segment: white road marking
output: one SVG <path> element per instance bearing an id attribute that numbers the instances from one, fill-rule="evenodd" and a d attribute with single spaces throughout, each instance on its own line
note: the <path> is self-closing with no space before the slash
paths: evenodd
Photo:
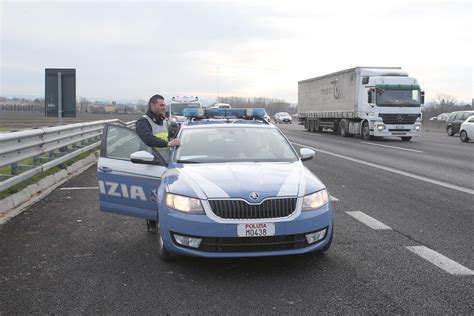
<path id="1" fill-rule="evenodd" d="M 433 250 L 427 247 L 423 246 L 406 246 L 405 248 L 416 254 L 443 270 L 452 275 L 474 275 L 474 271 L 467 268 L 456 262 Z"/>
<path id="2" fill-rule="evenodd" d="M 423 153 L 423 151 L 416 150 L 410 149 L 394 146 L 378 144 L 367 142 L 365 142 L 361 141 L 361 143 L 370 145 L 383 147 L 395 149 L 399 150 L 403 150 L 412 152 Z"/>
<path id="3" fill-rule="evenodd" d="M 352 211 L 350 212 L 345 212 L 349 215 L 358 220 L 369 227 L 376 230 L 391 230 L 392 228 L 377 220 L 362 212 L 358 211 Z"/>
<path id="4" fill-rule="evenodd" d="M 473 195 L 474 195 L 474 190 L 467 188 L 455 185 L 441 181 L 432 179 L 427 177 L 417 175 L 390 167 L 383 166 L 373 163 L 354 158 L 339 154 L 334 153 L 327 151 L 314 148 L 300 143 L 292 142 L 293 144 L 304 147 L 309 148 L 317 152 L 322 153 L 344 159 L 372 167 L 380 169 L 401 175 L 423 181 L 433 184 L 441 186 L 455 190 Z"/>
<path id="5" fill-rule="evenodd" d="M 331 195 L 330 196 L 330 200 L 333 201 L 339 201 L 339 199 Z"/>
<path id="6" fill-rule="evenodd" d="M 97 187 L 66 187 L 64 188 L 59 189 L 61 190 L 96 190 L 99 188 Z"/>

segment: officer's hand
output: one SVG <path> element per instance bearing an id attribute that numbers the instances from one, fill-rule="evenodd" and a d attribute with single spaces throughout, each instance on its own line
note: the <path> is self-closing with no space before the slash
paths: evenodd
<path id="1" fill-rule="evenodd" d="M 179 146 L 181 145 L 181 143 L 180 139 L 176 138 L 177 139 L 174 139 L 169 142 L 170 146 L 170 147 Z"/>

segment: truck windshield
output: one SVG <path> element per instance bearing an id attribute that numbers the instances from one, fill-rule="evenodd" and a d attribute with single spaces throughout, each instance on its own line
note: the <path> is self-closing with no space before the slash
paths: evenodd
<path id="1" fill-rule="evenodd" d="M 376 99 L 376 104 L 379 106 L 420 106 L 420 90 L 401 90 L 385 89 L 381 89 L 377 88 Z"/>
<path id="2" fill-rule="evenodd" d="M 196 103 L 174 103 L 170 104 L 170 113 L 171 115 L 175 115 L 182 116 L 183 114 L 183 110 L 187 108 L 201 108 L 200 104 Z"/>

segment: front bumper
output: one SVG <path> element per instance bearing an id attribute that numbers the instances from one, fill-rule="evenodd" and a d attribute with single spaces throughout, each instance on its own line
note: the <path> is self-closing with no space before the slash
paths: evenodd
<path id="1" fill-rule="evenodd" d="M 317 210 L 304 212 L 292 220 L 283 222 L 275 222 L 275 238 L 259 237 L 237 237 L 237 224 L 217 223 L 205 215 L 195 215 L 185 214 L 163 206 L 160 212 L 160 228 L 164 244 L 167 250 L 177 254 L 204 257 L 247 257 L 289 255 L 306 253 L 319 250 L 327 244 L 332 236 L 332 213 L 330 203 Z M 200 248 L 194 249 L 177 245 L 171 233 L 204 238 Z M 268 241 L 287 243 L 295 242 L 294 247 L 272 247 L 264 246 L 262 251 L 251 242 L 249 238 L 260 238 L 262 244 Z M 305 234 L 323 229 L 327 228 L 326 235 L 322 240 L 310 245 L 305 240 L 300 238 Z M 215 243 L 219 242 L 239 244 L 232 249 L 238 249 L 238 251 L 223 250 L 219 247 L 206 245 L 204 241 Z M 285 250 L 269 250 L 267 249 L 283 249 Z M 267 223 L 273 223 L 270 218 Z"/>
<path id="2" fill-rule="evenodd" d="M 383 130 L 379 130 L 377 127 L 377 123 L 373 125 L 373 131 L 372 129 L 373 136 L 386 137 L 392 137 L 390 136 L 399 137 L 416 137 L 420 135 L 421 129 L 421 124 L 417 124 L 420 126 L 418 130 L 416 130 L 414 125 L 400 125 L 384 124 L 385 128 Z"/>

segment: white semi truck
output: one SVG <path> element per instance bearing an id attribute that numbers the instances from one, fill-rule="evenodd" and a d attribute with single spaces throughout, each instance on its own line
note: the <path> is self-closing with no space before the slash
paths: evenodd
<path id="1" fill-rule="evenodd" d="M 411 77 L 399 67 L 357 67 L 298 82 L 298 113 L 299 123 L 304 125 L 305 129 L 312 132 L 322 132 L 325 127 L 345 137 L 360 135 L 365 139 L 390 136 L 400 137 L 404 141 L 409 141 L 413 137 L 419 135 L 421 130 L 421 107 L 424 102 L 424 93 L 421 89 L 416 78 Z"/>

